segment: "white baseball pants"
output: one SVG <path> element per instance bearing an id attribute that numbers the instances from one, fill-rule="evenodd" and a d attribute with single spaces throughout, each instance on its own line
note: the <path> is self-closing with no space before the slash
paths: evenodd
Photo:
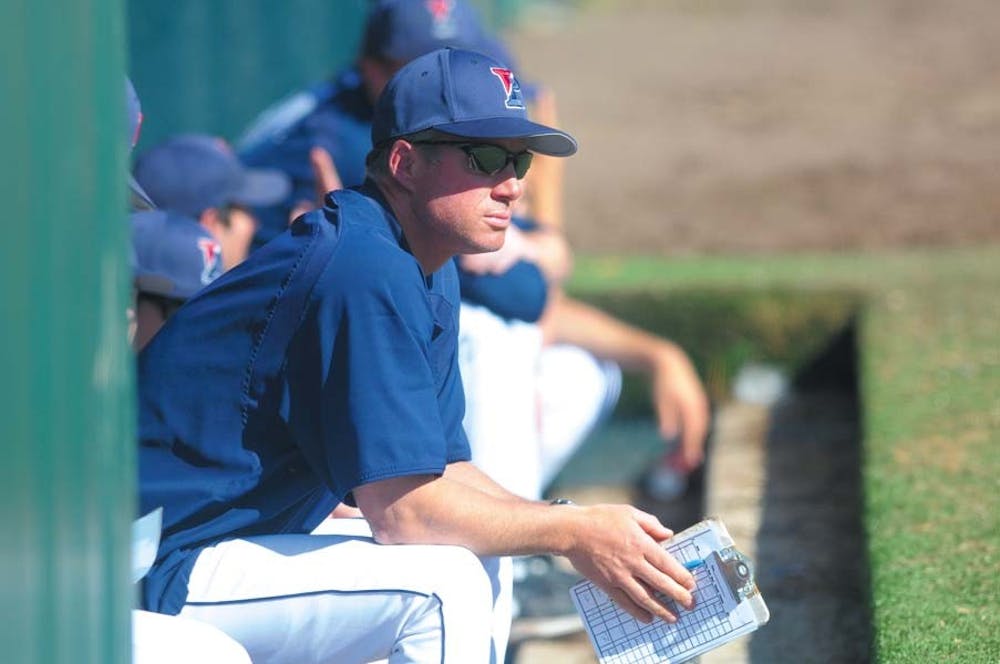
<path id="1" fill-rule="evenodd" d="M 473 463 L 509 491 L 530 499 L 541 499 L 544 490 L 598 422 L 612 410 L 619 395 L 621 380 L 620 369 L 613 363 L 599 360 L 583 349 L 567 345 L 542 346 L 542 332 L 538 325 L 502 319 L 484 307 L 463 303 L 460 310 L 459 359 L 466 401 L 466 412 L 463 424 L 470 442 Z"/>
<path id="2" fill-rule="evenodd" d="M 328 519 L 317 531 L 328 534 L 262 536 L 222 542 L 200 553 L 190 577 L 188 599 L 179 616 L 207 622 L 223 630 L 246 648 L 255 663 L 358 663 L 384 660 L 391 664 L 415 662 L 453 664 L 502 662 L 510 620 L 509 604 L 494 611 L 499 596 L 501 558 L 481 559 L 460 546 L 376 545 L 363 519 Z"/>
<path id="3" fill-rule="evenodd" d="M 250 664 L 251 660 L 246 650 L 231 637 L 211 625 L 199 621 L 140 610 L 132 610 L 132 664 L 176 664 L 180 662 L 187 664 Z"/>

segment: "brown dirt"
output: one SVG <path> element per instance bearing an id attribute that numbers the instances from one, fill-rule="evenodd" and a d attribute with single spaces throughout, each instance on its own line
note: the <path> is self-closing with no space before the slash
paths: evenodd
<path id="1" fill-rule="evenodd" d="M 700 254 L 963 245 L 1000 242 L 1000 42 L 995 36 L 1000 7 L 994 0 L 680 0 L 591 1 L 579 12 L 535 11 L 510 38 L 527 77 L 553 86 L 560 103 L 560 124 L 576 135 L 582 148 L 567 170 L 567 224 L 574 247 L 585 253 Z"/>

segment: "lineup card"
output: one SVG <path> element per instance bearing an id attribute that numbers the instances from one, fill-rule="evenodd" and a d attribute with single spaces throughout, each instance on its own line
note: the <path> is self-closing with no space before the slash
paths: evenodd
<path id="1" fill-rule="evenodd" d="M 710 554 L 733 544 L 724 527 L 718 521 L 706 521 L 680 534 L 666 543 L 667 550 L 682 563 L 705 559 L 705 564 L 692 571 L 696 581 L 694 610 L 688 611 L 670 601 L 666 601 L 679 620 L 672 625 L 656 618 L 651 624 L 640 623 L 615 605 L 604 592 L 589 581 L 584 581 L 571 588 L 572 598 L 582 618 L 601 664 L 660 664 L 686 661 L 733 639 L 753 631 L 767 620 L 767 612 L 759 595 L 739 601 L 729 588 L 718 558 Z"/>

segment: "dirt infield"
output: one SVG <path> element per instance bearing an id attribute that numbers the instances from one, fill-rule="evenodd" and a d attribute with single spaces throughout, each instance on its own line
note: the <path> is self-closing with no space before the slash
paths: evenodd
<path id="1" fill-rule="evenodd" d="M 960 245 L 1000 242 L 1000 43 L 994 29 L 1000 22 L 1000 4 L 990 0 L 957 0 L 945 3 L 928 0 L 683 0 L 593 1 L 578 11 L 535 11 L 510 38 L 526 77 L 549 83 L 558 93 L 562 125 L 580 138 L 581 150 L 567 171 L 567 224 L 575 248 L 586 253 L 702 254 Z"/>

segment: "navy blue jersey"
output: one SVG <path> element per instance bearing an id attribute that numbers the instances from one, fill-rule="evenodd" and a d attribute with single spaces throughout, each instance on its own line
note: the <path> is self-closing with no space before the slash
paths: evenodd
<path id="1" fill-rule="evenodd" d="M 330 81 L 324 82 L 291 96 L 265 111 L 240 140 L 237 146 L 240 158 L 248 167 L 274 168 L 285 172 L 292 180 L 292 189 L 288 197 L 276 206 L 255 209 L 260 225 L 255 241 L 259 246 L 286 228 L 291 209 L 300 201 L 316 200 L 315 180 L 309 161 L 309 151 L 316 146 L 325 148 L 331 155 L 344 187 L 359 186 L 365 179 L 365 157 L 372 146 L 370 133 L 373 110 L 359 73 L 352 68 Z"/>
<path id="2" fill-rule="evenodd" d="M 353 488 L 381 479 L 418 474 L 441 474 L 446 464 L 471 457 L 462 425 L 464 399 L 456 359 L 458 283 L 452 262 L 427 278 L 408 249 L 400 227 L 373 186 L 328 195 L 325 208 L 303 216 L 287 231 L 215 282 L 179 309 L 141 354 L 138 363 L 140 511 L 164 507 L 164 530 L 157 561 L 145 580 L 144 605 L 151 610 L 176 614 L 185 602 L 188 576 L 201 547 L 232 537 L 311 531 L 341 499 L 351 503 Z"/>

